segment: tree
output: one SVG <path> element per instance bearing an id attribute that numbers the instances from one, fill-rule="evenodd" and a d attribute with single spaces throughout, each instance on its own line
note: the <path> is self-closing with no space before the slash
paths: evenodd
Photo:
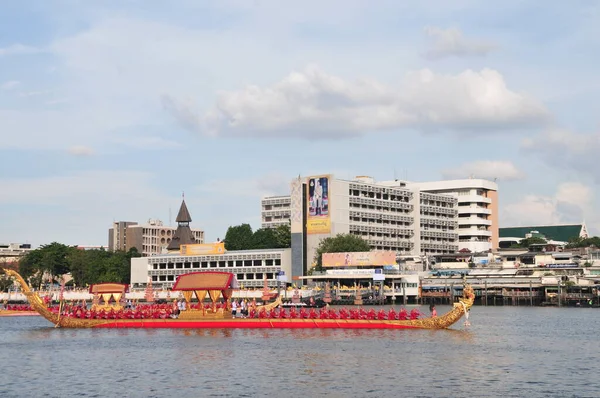
<path id="1" fill-rule="evenodd" d="M 569 242 L 566 247 L 569 248 L 578 248 L 594 246 L 598 248 L 599 246 L 600 248 L 600 237 L 594 236 L 595 237 L 585 238 L 578 237 L 569 239 Z"/>
<path id="2" fill-rule="evenodd" d="M 526 238 L 521 240 L 517 246 L 518 247 L 527 248 L 534 244 L 545 244 L 547 243 L 546 239 L 538 237 L 529 237 L 531 238 Z"/>
<path id="3" fill-rule="evenodd" d="M 247 223 L 236 226 L 230 226 L 227 231 L 224 241 L 226 250 L 248 250 L 253 248 L 253 234 L 252 227 Z"/>
<path id="4" fill-rule="evenodd" d="M 270 249 L 278 247 L 278 243 L 276 233 L 274 229 L 268 228 L 263 228 L 256 230 L 253 234 L 252 238 L 252 242 L 251 249 Z"/>
<path id="5" fill-rule="evenodd" d="M 314 258 L 315 270 L 320 271 L 322 270 L 322 253 L 328 253 L 353 252 L 361 252 L 370 251 L 371 249 L 368 243 L 360 237 L 352 234 L 338 234 L 338 235 L 321 240 L 316 250 Z"/>
<path id="6" fill-rule="evenodd" d="M 291 248 L 291 226 L 289 222 L 288 224 L 284 224 L 279 226 L 274 230 L 277 244 L 277 248 Z"/>
<path id="7" fill-rule="evenodd" d="M 0 292 L 6 292 L 12 286 L 14 282 L 13 278 L 7 275 L 0 271 Z"/>

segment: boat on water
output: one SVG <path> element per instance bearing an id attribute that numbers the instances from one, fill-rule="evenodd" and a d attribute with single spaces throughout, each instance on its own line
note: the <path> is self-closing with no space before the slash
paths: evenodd
<path id="1" fill-rule="evenodd" d="M 40 314 L 29 306 L 23 306 L 15 305 L 13 306 L 9 306 L 6 308 L 0 310 L 0 317 L 4 317 L 25 316 L 39 316 Z"/>
<path id="2" fill-rule="evenodd" d="M 422 317 L 415 308 L 409 313 L 402 309 L 397 313 L 392 309 L 387 312 L 380 310 L 377 314 L 373 308 L 368 311 L 362 308 L 336 310 L 322 307 L 319 311 L 291 308 L 286 311 L 279 296 L 270 304 L 249 307 L 248 316 L 236 317 L 231 308 L 230 302 L 233 290 L 237 288 L 237 282 L 234 274 L 225 272 L 196 272 L 180 275 L 172 290 L 181 292 L 186 304 L 184 310 L 179 310 L 176 303 L 173 303 L 173 311 L 168 311 L 163 307 L 156 307 L 151 310 L 133 312 L 124 308 L 119 304 L 126 285 L 110 283 L 93 285 L 91 289 L 104 300 L 104 304 L 95 303 L 91 310 L 51 311 L 40 297 L 30 289 L 27 283 L 15 270 L 4 270 L 8 275 L 13 277 L 18 281 L 32 308 L 57 327 L 68 328 L 262 328 L 324 328 L 347 329 L 446 329 L 456 323 L 468 312 L 474 301 L 473 289 L 465 284 L 463 295 L 450 311 L 438 317 Z M 204 306 L 203 302 L 207 294 L 213 305 Z M 193 307 L 192 301 L 194 294 L 200 305 Z M 222 305 L 217 304 L 220 298 L 224 299 Z"/>

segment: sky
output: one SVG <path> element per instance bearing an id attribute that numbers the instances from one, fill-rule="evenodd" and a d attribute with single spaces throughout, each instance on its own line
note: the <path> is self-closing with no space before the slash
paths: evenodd
<path id="1" fill-rule="evenodd" d="M 596 72 L 600 57 L 600 4 L 588 1 L 497 1 L 305 0 L 301 2 L 274 0 L 174 0 L 167 3 L 155 0 L 28 0 L 3 3 L 0 15 L 0 242 L 30 243 L 36 246 L 54 241 L 74 245 L 107 245 L 109 227 L 117 220 L 144 222 L 155 218 L 173 226 L 183 192 L 193 220 L 190 226 L 205 230 L 207 242 L 224 236 L 228 226 L 247 223 L 260 228 L 260 197 L 288 193 L 291 178 L 326 173 L 345 179 L 367 174 L 380 181 L 396 178 L 419 181 L 477 177 L 498 181 L 501 226 L 586 222 L 592 234 L 600 234 L 599 193 L 600 171 L 594 159 L 600 154 L 600 75 Z"/>

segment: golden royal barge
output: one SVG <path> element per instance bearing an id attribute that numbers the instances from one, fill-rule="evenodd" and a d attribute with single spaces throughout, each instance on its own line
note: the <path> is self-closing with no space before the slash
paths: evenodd
<path id="1" fill-rule="evenodd" d="M 16 278 L 33 309 L 57 327 L 68 328 L 277 328 L 389 329 L 447 329 L 467 314 L 474 301 L 474 295 L 472 287 L 465 284 L 463 295 L 450 311 L 440 316 L 422 318 L 414 309 L 409 315 L 402 309 L 397 315 L 393 309 L 387 312 L 381 310 L 377 313 L 360 308 L 335 310 L 327 308 L 308 311 L 301 309 L 299 313 L 293 307 L 287 311 L 281 307 L 281 297 L 277 297 L 274 302 L 263 306 L 250 307 L 249 316 L 243 317 L 233 316 L 230 302 L 232 293 L 236 286 L 234 274 L 225 272 L 197 272 L 179 275 L 172 291 L 180 291 L 186 304 L 185 308 L 175 316 L 163 308 L 144 312 L 134 312 L 124 308 L 119 304 L 125 293 L 127 285 L 111 283 L 93 285 L 91 289 L 96 296 L 104 298 L 104 304 L 94 304 L 91 316 L 89 309 L 77 308 L 66 311 L 61 304 L 59 311 L 52 311 L 42 299 L 33 291 L 19 274 L 12 270 L 4 270 L 8 275 Z M 208 294 L 213 304 L 206 306 L 202 303 Z M 201 304 L 195 308 L 192 304 L 193 295 Z M 216 304 L 222 297 L 223 301 L 222 307 Z"/>

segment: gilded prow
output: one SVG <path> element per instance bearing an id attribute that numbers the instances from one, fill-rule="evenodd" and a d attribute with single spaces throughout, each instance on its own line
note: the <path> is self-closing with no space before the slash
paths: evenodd
<path id="1" fill-rule="evenodd" d="M 18 272 L 8 269 L 3 269 L 5 273 L 9 276 L 14 277 L 20 285 L 23 293 L 26 296 L 29 303 L 34 310 L 49 321 L 56 325 L 58 324 L 59 319 L 58 315 L 51 312 L 43 301 L 38 294 L 32 291 L 27 283 Z"/>
<path id="2" fill-rule="evenodd" d="M 282 297 L 280 296 L 278 296 L 276 300 L 272 303 L 264 305 L 258 306 L 256 307 L 256 311 L 259 312 L 263 310 L 264 309 L 265 311 L 269 311 L 272 309 L 273 309 L 282 304 Z"/>
<path id="3" fill-rule="evenodd" d="M 462 318 L 465 314 L 472 306 L 474 302 L 475 296 L 473 288 L 468 284 L 464 283 L 463 296 L 459 298 L 459 302 L 454 303 L 452 310 L 438 317 L 432 317 L 413 320 L 410 321 L 414 327 L 432 329 L 447 329 Z"/>

